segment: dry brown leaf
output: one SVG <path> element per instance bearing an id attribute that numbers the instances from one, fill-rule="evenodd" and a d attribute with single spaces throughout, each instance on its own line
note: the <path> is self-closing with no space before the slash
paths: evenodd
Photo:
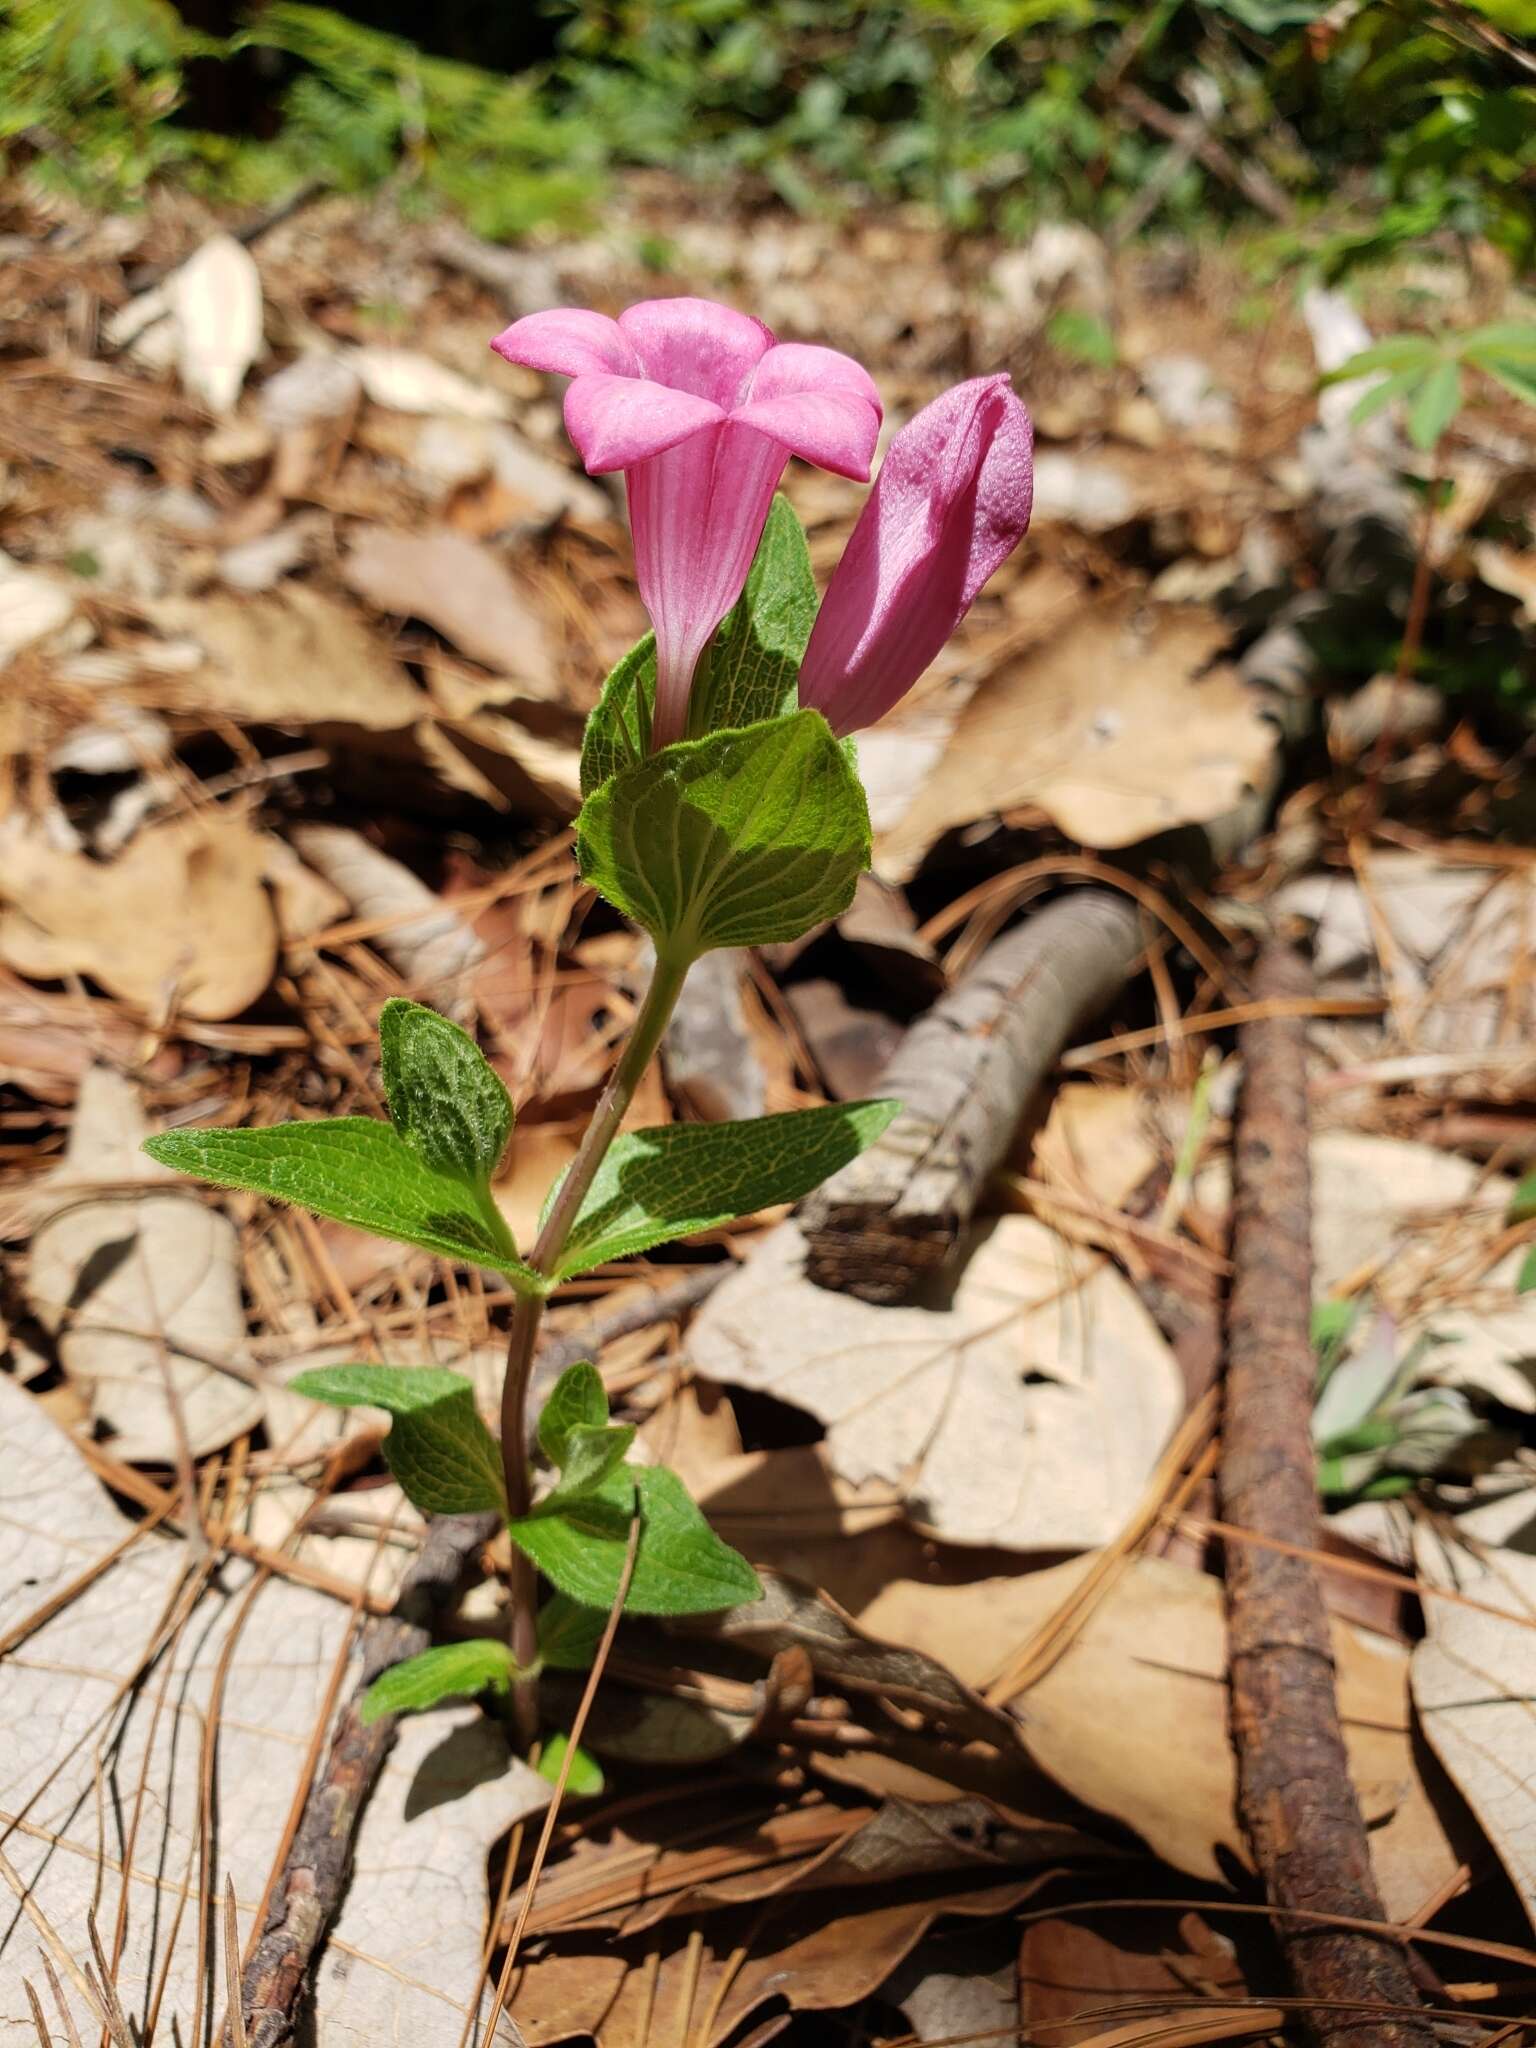
<path id="1" fill-rule="evenodd" d="M 532 695 L 552 698 L 559 694 L 554 664 L 541 615 L 514 581 L 500 557 L 491 548 L 444 527 L 413 532 L 374 527 L 358 534 L 340 569 L 347 586 L 384 615 L 423 618 L 463 652 L 492 669 L 514 677 Z"/>
<path id="2" fill-rule="evenodd" d="M 233 1223 L 138 1150 L 149 1129 L 132 1083 L 110 1068 L 96 1066 L 83 1079 L 55 1195 L 45 1181 L 37 1194 L 46 1214 L 33 1236 L 26 1285 L 33 1312 L 56 1340 L 64 1369 L 88 1391 L 93 1416 L 114 1432 L 113 1452 L 126 1461 L 176 1465 L 182 1427 L 191 1456 L 202 1457 L 258 1426 L 264 1415 L 263 1395 L 236 1370 L 247 1361 L 239 1244 Z M 147 1182 L 144 1192 L 125 1191 L 122 1183 Z M 92 1200 L 93 1183 L 107 1191 Z"/>
<path id="3" fill-rule="evenodd" d="M 184 388 L 218 414 L 233 409 L 246 374 L 260 352 L 263 340 L 263 307 L 260 275 L 248 250 L 230 235 L 221 233 L 211 237 L 166 281 L 163 289 L 176 335 L 179 374 Z"/>
<path id="4" fill-rule="evenodd" d="M 1413 1651 L 1412 1688 L 1422 1727 L 1433 1749 L 1461 1791 L 1504 1866 L 1530 1919 L 1536 1924 L 1536 1639 L 1536 1557 L 1507 1547 L 1474 1550 L 1419 1523 L 1415 1540 L 1417 1566 L 1423 1578 L 1509 1612 L 1510 1620 L 1427 1595 L 1424 1601 L 1426 1637 Z"/>
<path id="5" fill-rule="evenodd" d="M 0 669 L 23 648 L 54 633 L 71 619 L 75 608 L 75 597 L 63 580 L 39 570 L 26 568 L 0 553 Z M 18 729 L 16 738 L 19 747 L 22 735 Z"/>
<path id="6" fill-rule="evenodd" d="M 580 751 L 576 745 L 535 734 L 511 717 L 489 710 L 463 719 L 445 718 L 418 726 L 416 736 L 423 755 L 449 787 L 459 789 L 497 809 L 542 814 L 562 821 L 572 817 L 581 804 Z"/>
<path id="7" fill-rule="evenodd" d="M 405 866 L 369 843 L 362 835 L 344 827 L 314 824 L 295 827 L 292 837 L 306 863 L 344 895 L 358 919 L 382 924 L 371 941 L 411 985 L 413 995 L 452 1014 L 463 1012 L 472 1003 L 467 980 L 484 957 L 485 947 L 466 923 Z"/>
<path id="8" fill-rule="evenodd" d="M 517 1971 L 510 2008 L 530 2048 L 554 2048 L 554 2044 L 590 2033 L 607 2048 L 652 2048 L 657 2041 L 697 2042 L 699 2048 L 716 2048 L 768 1999 L 782 1999 L 795 2011 L 844 2009 L 873 1994 L 934 1923 L 948 1916 L 989 1918 L 1010 1912 L 1045 1881 L 1040 1875 L 981 1887 L 869 1906 L 830 1918 L 818 1902 L 778 1914 L 758 1928 L 752 1917 L 660 1944 L 654 1936 L 626 1950 L 557 1948 Z M 662 1956 L 654 1978 L 643 1962 L 647 1951 Z"/>
<path id="9" fill-rule="evenodd" d="M 371 403 L 395 411 L 488 420 L 505 418 L 509 406 L 503 395 L 488 384 L 475 383 L 432 357 L 417 351 L 383 345 L 372 345 L 346 350 L 343 361 L 359 379 Z"/>
<path id="10" fill-rule="evenodd" d="M 1224 1599 L 1217 1579 L 1165 1560 L 1139 1558 L 1120 1574 L 1054 1664 L 1014 1702 L 1026 1747 L 1036 1762 L 1077 1799 L 1126 1823 L 1166 1862 L 1204 1880 L 1224 1882 L 1227 1867 L 1249 1860 L 1235 1812 L 1235 1775 L 1229 1737 Z M 1461 1862 L 1465 1842 L 1452 1840 L 1448 1827 L 1464 1836 L 1452 1791 L 1441 1779 L 1428 1784 L 1410 1732 L 1407 1655 L 1401 1647 L 1335 1620 L 1332 1627 L 1340 1708 L 1353 1777 L 1369 1824 L 1375 1870 L 1389 1918 L 1407 1916 L 1435 1894 Z M 1093 1563 L 1080 1558 L 1023 1582 L 1034 1596 L 1036 1628 L 1050 1620 Z"/>
<path id="11" fill-rule="evenodd" d="M 1042 1195 L 1033 1197 L 1034 1213 L 1066 1237 L 1091 1244 L 1113 1244 L 1116 1236 L 1113 1219 L 1154 1170 L 1165 1150 L 1155 1109 L 1144 1089 L 1069 1082 L 1057 1090 L 1045 1123 L 1034 1140 L 1033 1177 L 1060 1187 L 1074 1201 L 1055 1205 Z"/>
<path id="12" fill-rule="evenodd" d="M 1436 1147 L 1363 1133 L 1328 1129 L 1315 1136 L 1312 1146 L 1314 1292 L 1317 1298 L 1348 1290 L 1389 1312 L 1397 1323 L 1400 1350 L 1424 1332 L 1437 1340 L 1423 1358 L 1419 1378 L 1482 1394 L 1525 1414 L 1536 1413 L 1536 1293 L 1520 1294 L 1516 1284 L 1526 1248 L 1518 1246 L 1494 1256 L 1506 1233 L 1504 1218 L 1516 1184 Z M 1230 1180 L 1224 1159 L 1203 1169 L 1194 1183 L 1200 1205 L 1216 1213 L 1226 1209 Z M 1357 1338 L 1368 1335 L 1369 1318 L 1362 1318 Z"/>
<path id="13" fill-rule="evenodd" d="M 1084 2048 L 1100 2038 L 1107 2016 L 1123 2005 L 1146 2026 L 1156 2024 L 1159 2038 L 1186 2014 L 1167 2012 L 1163 2002 L 1191 2007 L 1186 2018 L 1193 2024 L 1231 2015 L 1228 2007 L 1202 2013 L 1199 1995 L 1241 1999 L 1248 1990 L 1229 1941 L 1213 1932 L 1197 1914 L 1154 1909 L 1111 1921 L 1099 1914 L 1082 1923 L 1066 1917 L 1034 1920 L 1023 1932 L 1018 1959 L 1019 2020 L 1061 2048 Z M 1260 2032 L 1279 2027 L 1280 2016 L 1269 2016 Z"/>
<path id="14" fill-rule="evenodd" d="M 821 1289 L 803 1276 L 803 1238 L 793 1222 L 774 1231 L 703 1307 L 689 1335 L 690 1357 L 713 1380 L 755 1388 L 814 1415 L 827 1425 L 826 1448 L 836 1471 L 854 1483 L 877 1478 L 903 1489 L 911 1518 L 950 1541 L 1031 1551 L 1087 1547 L 1109 1540 L 1130 1512 L 1183 1406 L 1183 1386 L 1173 1355 L 1127 1282 L 1103 1259 L 1067 1243 L 1031 1217 L 1008 1216 L 975 1234 L 950 1306 L 884 1308 Z"/>
<path id="15" fill-rule="evenodd" d="M 59 848 L 17 813 L 5 831 L 0 880 L 0 957 L 22 974 L 43 981 L 86 975 L 158 1020 L 174 1012 L 204 1020 L 232 1019 L 256 1001 L 270 981 L 277 961 L 277 925 L 265 883 L 267 845 L 241 812 L 211 809 L 141 831 L 115 859 L 104 863 Z"/>
<path id="16" fill-rule="evenodd" d="M 161 632 L 186 637 L 204 650 L 204 664 L 190 673 L 139 685 L 139 693 L 168 710 L 209 714 L 237 722 L 301 726 L 340 724 L 368 731 L 394 730 L 414 724 L 429 707 L 426 698 L 355 612 L 303 584 L 291 583 L 267 595 L 163 598 L 145 607 L 146 615 Z"/>
<path id="17" fill-rule="evenodd" d="M 1026 805 L 1043 809 L 1066 834 L 1091 847 L 1118 848 L 1178 826 L 1207 823 L 1224 815 L 1269 775 L 1275 752 L 1275 732 L 1232 666 L 1213 663 L 1229 634 L 1217 615 L 1196 607 L 1141 612 L 1134 601 L 1085 608 L 1052 640 L 986 677 L 964 709 L 943 758 L 899 823 L 880 840 L 876 868 L 889 879 L 905 880 L 944 831 Z"/>

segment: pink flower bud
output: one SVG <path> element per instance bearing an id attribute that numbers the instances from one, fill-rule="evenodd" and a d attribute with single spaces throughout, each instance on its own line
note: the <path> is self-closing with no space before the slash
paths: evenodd
<path id="1" fill-rule="evenodd" d="M 840 737 L 873 723 L 893 707 L 934 660 L 989 577 L 1018 543 L 1028 528 L 1032 499 L 1032 426 L 1005 373 L 957 384 L 930 404 L 895 436 L 820 608 L 799 678 L 800 703 L 820 710 Z"/>
<path id="2" fill-rule="evenodd" d="M 639 587 L 657 635 L 657 691 L 651 743 L 658 747 L 683 736 L 694 671 L 715 630 L 741 593 L 780 477 L 791 453 L 855 480 L 867 479 L 881 418 L 880 399 L 868 374 L 849 357 L 822 347 L 778 343 L 757 320 L 706 300 L 679 298 L 632 305 L 616 321 L 585 309 L 535 313 L 515 322 L 491 344 L 506 360 L 573 377 L 564 402 L 567 428 L 590 474 L 625 470 Z"/>

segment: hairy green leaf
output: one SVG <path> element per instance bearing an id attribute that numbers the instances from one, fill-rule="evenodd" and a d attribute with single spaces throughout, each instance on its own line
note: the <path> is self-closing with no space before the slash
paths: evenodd
<path id="1" fill-rule="evenodd" d="M 382 1408 L 394 1418 L 383 1448 L 388 1464 L 413 1504 L 426 1513 L 505 1512 L 506 1501 L 500 1449 L 476 1410 L 473 1389 L 468 1379 L 444 1369 L 354 1364 L 317 1368 L 296 1376 L 289 1389 L 341 1407 L 364 1405 Z"/>
<path id="2" fill-rule="evenodd" d="M 600 1166 L 571 1231 L 557 1270 L 560 1278 L 741 1217 L 774 1204 L 797 1200 L 873 1143 L 900 1110 L 898 1102 L 881 1100 L 828 1106 L 737 1122 L 675 1125 L 623 1134 L 616 1140 Z"/>
<path id="3" fill-rule="evenodd" d="M 422 1005 L 398 997 L 384 1004 L 379 1023 L 383 1080 L 395 1128 L 408 1147 L 434 1172 L 457 1176 L 476 1189 L 486 1189 L 507 1145 L 514 1113 L 504 1085 L 471 1037 L 451 1021 Z"/>
<path id="4" fill-rule="evenodd" d="M 803 528 L 787 500 L 779 493 L 774 500 L 741 598 L 722 624 L 703 660 L 690 698 L 688 735 L 693 738 L 774 718 L 794 708 L 799 670 L 817 608 L 817 595 Z M 655 635 L 647 634 L 612 670 L 582 740 L 581 787 L 586 796 L 623 768 L 638 764 L 648 755 L 655 686 Z"/>
<path id="5" fill-rule="evenodd" d="M 559 1484 L 542 1505 L 547 1511 L 553 1502 L 564 1503 L 597 1490 L 624 1461 L 635 1435 L 633 1425 L 593 1427 L 578 1423 L 567 1434 Z"/>
<path id="6" fill-rule="evenodd" d="M 578 820 L 578 859 L 583 878 L 651 934 L 660 952 L 683 962 L 714 948 L 765 944 L 792 939 L 847 908 L 870 853 L 868 811 L 856 771 L 818 712 L 803 709 L 785 717 L 671 746 L 616 775 L 586 800 Z"/>
<path id="7" fill-rule="evenodd" d="M 585 1360 L 573 1364 L 562 1373 L 547 1398 L 538 1423 L 538 1443 L 551 1464 L 558 1468 L 565 1464 L 568 1435 L 574 1427 L 602 1428 L 607 1422 L 609 1411 L 606 1391 L 596 1367 Z"/>
<path id="8" fill-rule="evenodd" d="M 577 1797 L 595 1797 L 603 1792 L 605 1780 L 601 1766 L 595 1758 L 579 1746 L 571 1748 L 566 1733 L 558 1732 L 551 1736 L 543 1747 L 537 1767 L 539 1774 L 552 1784 L 558 1784 L 568 1751 L 572 1759 L 566 1777 L 566 1795 Z"/>
<path id="9" fill-rule="evenodd" d="M 538 1642 L 540 1658 L 546 1667 L 561 1670 L 585 1670 L 591 1666 L 607 1620 L 606 1611 L 582 1605 L 557 1591 L 541 1608 L 538 1618 Z"/>
<path id="10" fill-rule="evenodd" d="M 146 1140 L 143 1150 L 163 1164 L 217 1185 L 244 1189 L 299 1206 L 370 1233 L 417 1246 L 446 1258 L 503 1272 L 521 1292 L 544 1292 L 544 1283 L 517 1256 L 508 1228 L 488 1196 L 472 1191 L 458 1175 L 437 1171 L 409 1146 L 391 1124 L 364 1116 L 287 1123 L 261 1129 L 195 1129 L 161 1133 Z"/>
<path id="11" fill-rule="evenodd" d="M 451 1697 L 472 1697 L 485 1691 L 506 1696 L 519 1670 L 506 1644 L 492 1639 L 477 1639 L 435 1647 L 386 1670 L 367 1690 L 360 1705 L 360 1718 L 366 1726 L 386 1714 L 420 1711 Z"/>
<path id="12" fill-rule="evenodd" d="M 661 1467 L 620 1468 L 594 1493 L 583 1497 L 561 1513 L 520 1518 L 508 1524 L 513 1539 L 562 1593 L 581 1604 L 601 1610 L 610 1609 L 618 1591 L 627 1550 L 627 1513 L 621 1522 L 615 1511 L 622 1497 L 622 1482 L 633 1481 L 641 1517 L 641 1532 L 625 1612 L 660 1615 L 712 1611 L 761 1598 L 761 1585 L 747 1561 L 716 1536 L 676 1475 Z"/>
<path id="13" fill-rule="evenodd" d="M 1505 1222 L 1511 1224 L 1529 1221 L 1536 1217 L 1536 1173 L 1531 1173 L 1522 1177 L 1512 1192 L 1505 1213 Z"/>

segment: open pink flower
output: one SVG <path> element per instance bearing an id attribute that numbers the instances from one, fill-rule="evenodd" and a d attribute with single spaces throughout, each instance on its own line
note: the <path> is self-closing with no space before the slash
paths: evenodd
<path id="1" fill-rule="evenodd" d="M 564 402 L 567 428 L 590 474 L 625 470 L 640 592 L 654 624 L 657 644 L 657 691 L 652 740 L 657 747 L 683 736 L 694 669 L 716 628 L 742 591 L 778 481 L 791 453 L 841 475 L 866 480 L 881 420 L 881 404 L 872 380 L 856 362 L 830 348 L 778 343 L 762 323 L 727 307 L 691 297 L 639 303 L 615 319 L 587 310 L 559 310 L 526 315 L 491 343 L 509 361 L 573 377 Z"/>
<path id="2" fill-rule="evenodd" d="M 986 581 L 1026 533 L 1032 505 L 1032 426 L 1005 373 L 957 384 L 930 404 L 895 436 L 823 601 L 800 674 L 800 703 L 820 710 L 840 737 L 873 723 L 894 706 L 936 657 Z"/>

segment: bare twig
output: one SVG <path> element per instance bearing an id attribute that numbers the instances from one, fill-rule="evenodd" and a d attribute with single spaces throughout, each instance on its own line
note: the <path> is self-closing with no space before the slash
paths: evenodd
<path id="1" fill-rule="evenodd" d="M 1225 1520 L 1309 1550 L 1319 1548 L 1320 1524 L 1310 1424 L 1314 1371 L 1309 1325 L 1311 1266 L 1305 1024 L 1300 1018 L 1271 1016 L 1243 1026 L 1244 1087 L 1234 1147 L 1233 1280 L 1228 1312 L 1228 1368 L 1221 1483 Z M 1305 1558 L 1246 1543 L 1228 1550 L 1226 1561 L 1233 1738 L 1237 1755 L 1240 1814 L 1271 1902 L 1281 1908 L 1380 1924 L 1385 1918 L 1340 1727 L 1328 1620 L 1316 1572 Z M 1280 1934 L 1298 1991 L 1310 2001 L 1312 2035 L 1329 2048 L 1430 2048 L 1435 2036 L 1427 2020 L 1369 2014 L 1366 2005 L 1416 2009 L 1419 2003 L 1404 1951 L 1390 1939 L 1317 1922 L 1286 1921 Z M 1277 941 L 1268 944 L 1255 975 L 1254 994 L 1260 1001 L 1307 995 L 1309 975 L 1298 955 Z"/>
<path id="2" fill-rule="evenodd" d="M 325 1934 L 345 1891 L 358 1824 L 394 1738 L 395 1717 L 388 1714 L 365 1726 L 360 1717 L 361 1694 L 382 1671 L 430 1647 L 430 1618 L 453 1598 L 469 1556 L 494 1533 L 495 1515 L 436 1517 L 430 1525 L 426 1545 L 407 1574 L 392 1616 L 372 1622 L 364 1638 L 364 1668 L 358 1690 L 340 1715 L 323 1769 L 312 1787 L 272 1899 L 266 1924 L 244 1976 L 242 1991 L 250 2048 L 273 2048 L 295 2036 L 300 2003 Z"/>

